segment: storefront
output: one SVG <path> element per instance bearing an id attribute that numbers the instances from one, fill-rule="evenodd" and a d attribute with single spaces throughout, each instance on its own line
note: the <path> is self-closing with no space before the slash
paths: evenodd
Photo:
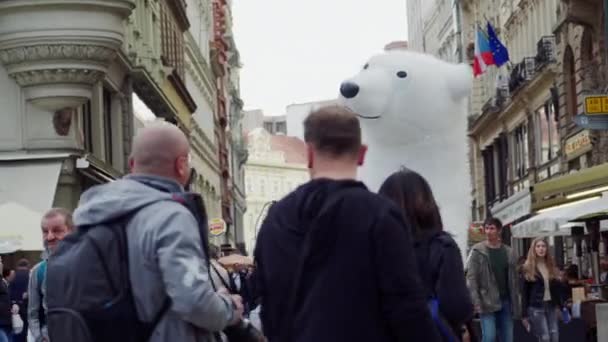
<path id="1" fill-rule="evenodd" d="M 62 207 L 72 210 L 77 206 L 81 194 L 92 186 L 108 182 L 121 176 L 118 172 L 103 167 L 103 163 L 90 156 L 84 156 L 58 153 L 56 154 L 0 154 L 0 213 L 2 225 L 0 229 L 0 253 L 6 267 L 13 268 L 19 259 L 24 258 L 29 259 L 31 264 L 38 262 L 44 250 L 40 225 L 42 217 L 51 207 Z"/>

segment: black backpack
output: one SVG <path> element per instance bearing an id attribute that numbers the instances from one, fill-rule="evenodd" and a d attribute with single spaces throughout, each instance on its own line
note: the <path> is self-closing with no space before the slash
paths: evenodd
<path id="1" fill-rule="evenodd" d="M 414 246 L 420 274 L 423 286 L 427 293 L 427 304 L 436 327 L 445 342 L 457 342 L 462 339 L 455 333 L 451 324 L 440 311 L 440 302 L 436 291 L 438 279 L 439 271 L 442 266 L 443 251 L 445 247 L 453 244 L 452 239 L 446 232 L 440 231 L 415 242 Z"/>
<path id="2" fill-rule="evenodd" d="M 76 232 L 69 235 L 61 243 L 48 261 L 47 282 L 47 296 L 49 337 L 51 341 L 92 342 L 118 341 L 123 342 L 144 342 L 149 340 L 157 324 L 168 310 L 171 303 L 168 296 L 152 322 L 143 322 L 138 317 L 134 301 L 129 274 L 126 226 L 135 213 L 99 225 L 87 226 L 78 226 Z M 198 194 L 188 193 L 173 194 L 173 199 L 188 207 L 198 221 L 201 234 L 206 237 L 207 222 L 202 201 Z"/>

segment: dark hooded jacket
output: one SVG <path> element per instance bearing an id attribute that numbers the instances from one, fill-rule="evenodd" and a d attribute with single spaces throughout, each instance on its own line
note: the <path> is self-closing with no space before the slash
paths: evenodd
<path id="1" fill-rule="evenodd" d="M 289 342 L 414 341 L 438 341 L 439 337 L 428 311 L 417 269 L 410 230 L 397 208 L 388 201 L 372 193 L 360 182 L 321 179 L 308 182 L 271 207 L 259 233 L 255 252 L 256 266 L 256 290 L 262 301 L 261 315 L 264 332 L 270 342 L 287 342 L 286 331 L 291 327 Z M 333 207 L 314 224 L 315 238 L 311 244 L 310 257 L 304 267 L 292 311 L 291 306 L 295 273 L 306 233 L 311 231 L 311 222 L 331 196 Z"/>
<path id="2" fill-rule="evenodd" d="M 9 294 L 9 290 L 7 282 L 3 279 L 0 274 L 0 328 L 7 329 L 12 326 L 11 313 L 11 303 Z"/>

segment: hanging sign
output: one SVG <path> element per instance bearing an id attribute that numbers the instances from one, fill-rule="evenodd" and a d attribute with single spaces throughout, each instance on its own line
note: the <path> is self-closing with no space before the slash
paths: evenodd
<path id="1" fill-rule="evenodd" d="M 209 231 L 212 236 L 218 236 L 224 234 L 226 231 L 226 224 L 224 220 L 220 218 L 214 218 L 216 219 L 211 219 L 208 224 L 209 224 Z"/>

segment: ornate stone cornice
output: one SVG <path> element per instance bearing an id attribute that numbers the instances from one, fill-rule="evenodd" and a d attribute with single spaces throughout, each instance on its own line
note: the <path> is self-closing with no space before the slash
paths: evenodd
<path id="1" fill-rule="evenodd" d="M 6 67 L 8 72 L 21 87 L 37 85 L 59 83 L 93 84 L 103 78 L 105 70 L 116 56 L 116 50 L 103 46 L 76 44 L 40 44 L 42 45 L 22 46 L 0 50 L 0 60 Z M 57 66 L 58 61 L 66 67 Z M 89 66 L 80 61 L 88 61 Z M 73 61 L 72 65 L 66 62 Z"/>
<path id="2" fill-rule="evenodd" d="M 107 65 L 116 57 L 116 50 L 103 46 L 77 44 L 40 44 L 31 46 L 22 46 L 0 50 L 0 61 L 9 67 L 15 64 L 19 64 L 29 62 L 70 59 L 75 61 L 82 60 L 86 60 L 96 62 Z"/>
<path id="3" fill-rule="evenodd" d="M 67 107 L 74 107 L 84 102 L 91 97 L 93 85 L 103 77 L 121 49 L 124 41 L 123 22 L 135 6 L 132 0 L 85 0 L 81 1 L 59 0 L 0 0 L 0 61 L 5 67 L 8 73 L 21 86 L 25 88 L 25 99 L 47 110 L 55 111 Z M 71 20 L 56 20 L 63 14 Z"/>
<path id="4" fill-rule="evenodd" d="M 13 73 L 11 75 L 20 86 L 45 85 L 47 84 L 66 83 L 93 84 L 105 77 L 103 71 L 76 69 L 43 69 L 41 70 L 30 70 Z"/>

